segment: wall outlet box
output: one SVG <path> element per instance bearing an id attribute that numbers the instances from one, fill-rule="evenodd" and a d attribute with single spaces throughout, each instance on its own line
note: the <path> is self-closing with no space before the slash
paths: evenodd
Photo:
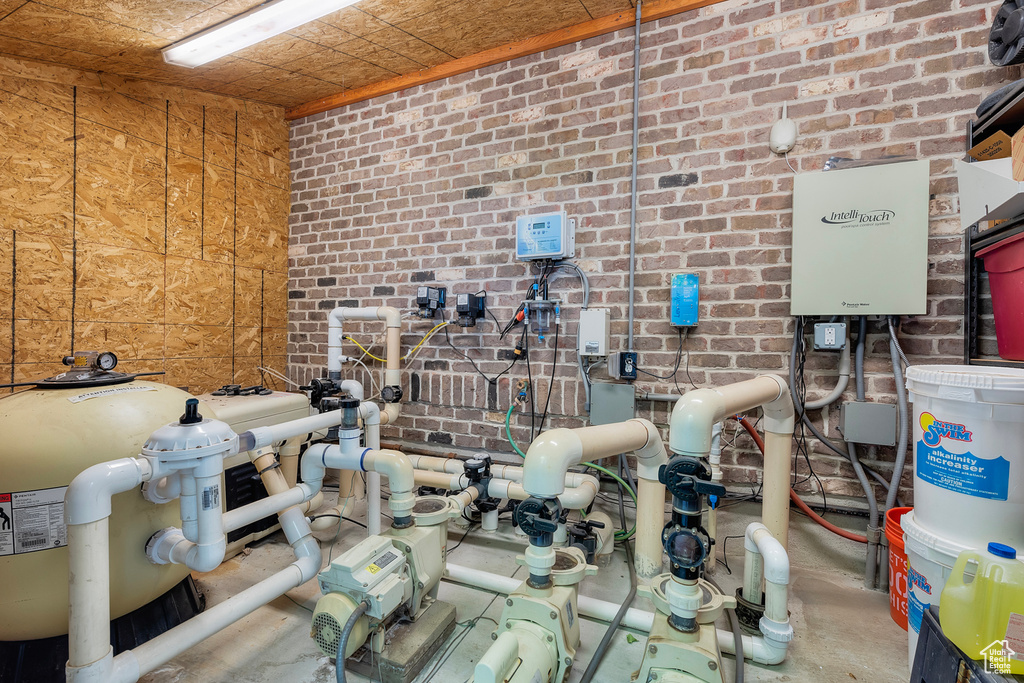
<path id="1" fill-rule="evenodd" d="M 699 276 L 693 272 L 688 274 L 676 274 L 672 276 L 671 285 L 671 324 L 675 326 L 696 326 L 698 321 L 699 287 Z"/>
<path id="2" fill-rule="evenodd" d="M 846 323 L 816 323 L 814 326 L 814 350 L 840 350 L 844 348 L 846 344 L 847 327 Z"/>
<path id="3" fill-rule="evenodd" d="M 519 260 L 560 259 L 573 258 L 575 254 L 575 219 L 568 219 L 565 211 L 556 213 L 533 216 L 522 216 L 517 219 L 516 228 L 516 257 Z"/>
<path id="4" fill-rule="evenodd" d="M 920 315 L 927 313 L 928 232 L 929 224 L 929 160 L 914 161 L 799 174 L 794 179 L 793 210 L 791 316 L 850 315 Z"/>
<path id="5" fill-rule="evenodd" d="M 618 351 L 612 353 L 608 359 L 608 372 L 611 377 L 618 380 L 626 380 L 631 381 L 637 379 L 637 356 L 636 352 Z"/>
<path id="6" fill-rule="evenodd" d="M 591 425 L 610 424 L 620 423 L 635 417 L 635 394 L 633 385 L 604 382 L 593 382 L 591 389 L 591 402 L 590 421 Z"/>
<path id="7" fill-rule="evenodd" d="M 893 404 L 862 402 L 844 402 L 841 406 L 839 427 L 846 441 L 871 445 L 892 446 L 896 444 L 898 416 L 898 407 Z"/>
<path id="8" fill-rule="evenodd" d="M 578 352 L 580 356 L 601 357 L 607 357 L 609 345 L 610 309 L 583 309 L 580 313 L 578 336 Z"/>

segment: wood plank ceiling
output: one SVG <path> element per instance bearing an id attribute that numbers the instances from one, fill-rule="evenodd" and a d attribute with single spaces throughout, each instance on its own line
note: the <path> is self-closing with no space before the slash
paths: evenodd
<path id="1" fill-rule="evenodd" d="M 192 70 L 163 63 L 160 49 L 262 3 L 256 0 L 0 0 L 0 54 L 159 82 L 290 107 L 435 66 L 509 43 L 574 25 L 630 8 L 631 0 L 367 0 L 252 47 Z"/>

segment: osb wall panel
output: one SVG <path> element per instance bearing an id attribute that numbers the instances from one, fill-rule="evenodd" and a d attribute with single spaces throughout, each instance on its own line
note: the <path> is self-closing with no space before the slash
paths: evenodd
<path id="1" fill-rule="evenodd" d="M 288 132 L 280 110 L 144 83 L 93 79 L 93 75 L 11 62 L 5 58 L 0 65 L 0 372 L 1 382 L 21 382 L 61 372 L 60 358 L 74 350 L 110 350 L 117 354 L 125 371 L 164 371 L 163 381 L 199 393 L 233 382 L 276 384 L 257 369 L 264 365 L 285 372 L 287 317 Z"/>

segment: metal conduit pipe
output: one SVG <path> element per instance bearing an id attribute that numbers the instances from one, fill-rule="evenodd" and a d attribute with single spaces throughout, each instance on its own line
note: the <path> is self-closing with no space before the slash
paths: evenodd
<path id="1" fill-rule="evenodd" d="M 896 502 L 901 479 L 906 463 L 908 443 L 909 413 L 908 400 L 901 362 L 903 358 L 891 317 L 888 322 L 890 355 L 897 394 L 897 402 L 899 414 L 899 435 L 893 471 L 886 498 L 884 511 L 891 509 Z M 887 592 L 889 583 L 888 564 L 888 539 L 883 533 L 880 538 L 879 568 L 878 589 Z"/>
<path id="2" fill-rule="evenodd" d="M 866 536 L 868 540 L 865 562 L 865 587 L 869 589 L 875 589 L 878 552 L 878 542 L 880 537 L 878 504 L 871 486 L 864 469 L 860 462 L 855 444 L 847 441 L 847 446 L 850 457 L 851 464 L 860 483 L 865 492 L 869 510 L 869 520 L 866 532 Z M 863 402 L 865 397 L 864 357 L 866 348 L 867 326 L 867 316 L 860 316 L 858 323 L 858 340 L 855 357 L 856 398 L 858 402 Z"/>

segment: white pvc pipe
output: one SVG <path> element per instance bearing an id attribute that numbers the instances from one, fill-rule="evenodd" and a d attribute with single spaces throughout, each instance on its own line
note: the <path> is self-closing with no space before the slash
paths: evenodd
<path id="1" fill-rule="evenodd" d="M 254 428 L 239 435 L 239 450 L 243 452 L 260 449 L 291 438 L 319 431 L 340 425 L 342 412 L 340 409 L 267 426 Z"/>
<path id="2" fill-rule="evenodd" d="M 380 534 L 382 526 L 381 499 L 381 478 L 378 472 L 368 472 L 366 476 L 367 518 L 367 535 L 372 536 Z M 360 415 L 363 420 L 366 447 L 376 450 L 380 450 L 380 434 L 381 414 L 378 406 L 374 403 L 362 402 L 360 406 Z"/>
<path id="3" fill-rule="evenodd" d="M 75 552 L 69 552 L 69 662 L 76 666 L 88 666 L 104 658 L 111 650 L 109 639 L 110 611 L 108 591 L 109 581 L 108 538 L 108 517 L 96 521 L 68 526 L 68 544 Z"/>
<path id="4" fill-rule="evenodd" d="M 485 532 L 496 532 L 498 528 L 499 511 L 495 509 L 482 513 L 481 518 L 481 530 Z"/>
<path id="5" fill-rule="evenodd" d="M 307 494 L 311 494 L 309 489 L 301 484 L 294 488 L 291 488 L 282 493 L 276 494 L 225 512 L 223 516 L 223 527 L 225 532 L 233 531 L 293 506 L 298 505 L 306 500 Z"/>

